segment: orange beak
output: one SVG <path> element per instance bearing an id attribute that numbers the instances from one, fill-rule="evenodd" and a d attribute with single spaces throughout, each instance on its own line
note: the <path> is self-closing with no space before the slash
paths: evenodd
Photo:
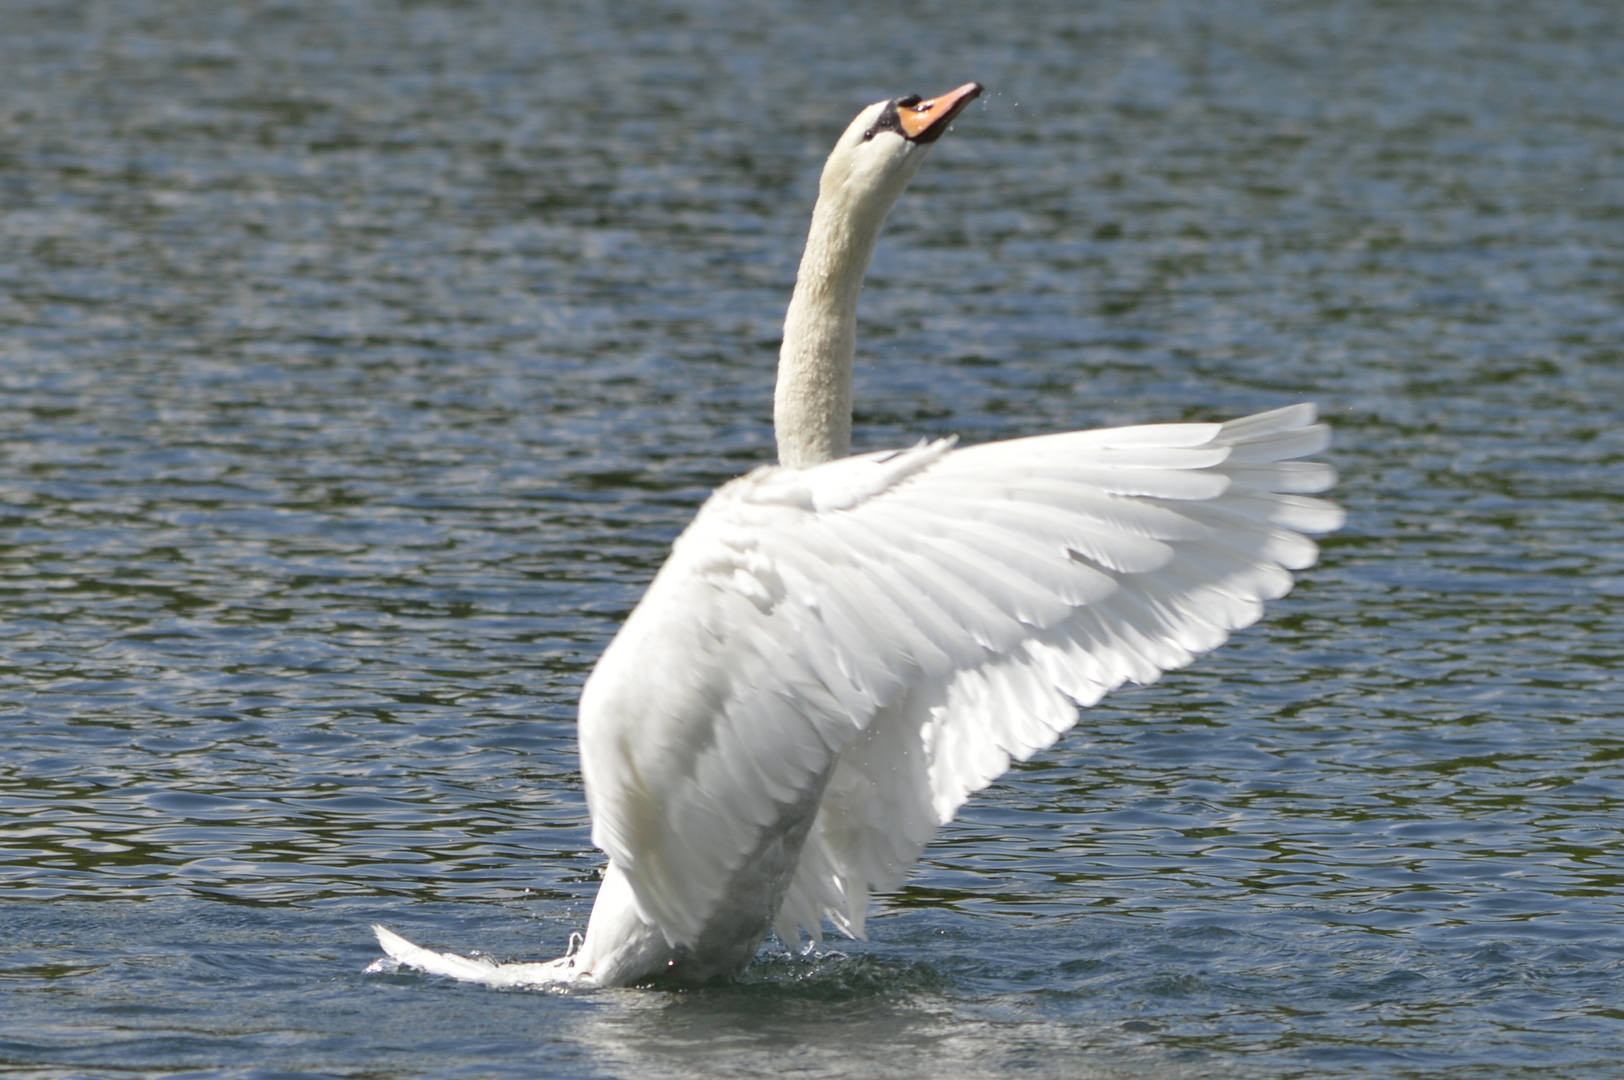
<path id="1" fill-rule="evenodd" d="M 917 142 L 927 143 L 935 141 L 967 105 L 980 94 L 983 88 L 979 83 L 969 82 L 947 93 L 907 108 L 898 108 L 900 125 L 906 137 Z"/>

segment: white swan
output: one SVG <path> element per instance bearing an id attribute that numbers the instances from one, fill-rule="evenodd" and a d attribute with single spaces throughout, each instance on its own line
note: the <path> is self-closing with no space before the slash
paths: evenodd
<path id="1" fill-rule="evenodd" d="M 785 328 L 774 408 L 780 459 L 722 487 L 707 501 L 589 677 L 579 701 L 579 747 L 594 842 L 610 856 L 583 942 L 572 955 L 549 963 L 502 965 L 427 951 L 376 927 L 384 951 L 407 966 L 492 984 L 627 985 L 663 976 L 693 982 L 742 970 L 772 927 L 791 944 L 827 920 L 844 933 L 861 937 L 871 890 L 897 887 L 928 841 L 970 795 L 1054 740 L 1105 693 L 1127 680 L 1146 684 L 1251 624 L 1318 554 L 1304 534 L 1333 530 L 1343 521 L 1336 506 L 1306 496 L 1333 484 L 1329 466 L 1293 460 L 1325 447 L 1328 433 L 1305 404 L 1230 422 L 1159 425 L 1061 434 L 955 449 L 951 439 L 848 458 L 857 296 L 883 220 L 933 143 L 982 88 L 973 82 L 928 102 L 911 95 L 863 109 L 827 160 Z"/>

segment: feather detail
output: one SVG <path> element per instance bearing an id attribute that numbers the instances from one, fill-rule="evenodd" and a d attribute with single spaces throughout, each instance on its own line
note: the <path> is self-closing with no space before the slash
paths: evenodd
<path id="1" fill-rule="evenodd" d="M 1335 480 L 1328 466 L 1294 460 L 1327 444 L 1310 406 L 1296 406 L 1223 424 L 1158 425 L 1044 436 L 963 449 L 942 441 L 800 469 L 764 467 L 719 489 L 703 508 L 588 681 L 581 699 L 582 764 L 597 842 L 624 874 L 640 914 L 677 950 L 702 941 L 723 905 L 753 894 L 787 942 L 829 920 L 842 932 L 861 935 L 870 891 L 897 886 L 932 835 L 975 792 L 1059 737 L 1086 707 L 1123 682 L 1149 683 L 1252 623 L 1318 553 L 1308 535 L 1338 528 L 1342 511 L 1312 496 Z M 753 859 L 787 844 L 799 845 L 789 891 L 756 881 Z"/>

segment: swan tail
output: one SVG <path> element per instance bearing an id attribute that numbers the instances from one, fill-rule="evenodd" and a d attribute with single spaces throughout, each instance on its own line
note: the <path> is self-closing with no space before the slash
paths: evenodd
<path id="1" fill-rule="evenodd" d="M 375 962 L 366 969 L 368 973 L 381 973 L 402 967 L 464 981 L 500 988 L 580 986 L 589 981 L 567 957 L 548 962 L 499 964 L 486 958 L 470 958 L 451 953 L 442 953 L 423 948 L 380 925 L 371 927 L 388 959 Z"/>

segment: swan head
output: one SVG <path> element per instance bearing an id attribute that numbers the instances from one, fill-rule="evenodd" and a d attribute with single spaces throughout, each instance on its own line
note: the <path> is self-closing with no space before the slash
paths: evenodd
<path id="1" fill-rule="evenodd" d="M 861 219 L 877 211 L 882 219 L 917 170 L 929 148 L 983 89 L 980 83 L 971 82 L 929 100 L 913 94 L 871 104 L 857 115 L 838 141 L 825 166 L 820 183 L 819 199 L 840 207 L 846 217 Z"/>

